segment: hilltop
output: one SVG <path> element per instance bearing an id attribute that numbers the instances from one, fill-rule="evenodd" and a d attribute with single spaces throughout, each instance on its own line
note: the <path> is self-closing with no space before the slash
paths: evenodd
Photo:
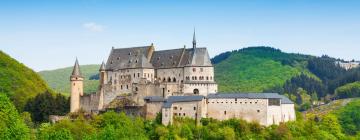
<path id="1" fill-rule="evenodd" d="M 67 68 L 54 69 L 56 70 L 40 71 L 39 73 L 55 91 L 55 92 L 59 92 L 64 94 L 65 95 L 69 95 L 70 89 L 70 83 L 69 78 L 71 74 L 73 67 L 65 67 Z M 98 84 L 98 80 L 94 79 L 95 80 L 90 80 L 90 77 L 97 74 L 100 67 L 100 65 L 83 65 L 79 67 L 82 73 L 85 78 L 84 83 L 84 91 L 85 93 L 92 92 L 96 91 Z"/>
<path id="2" fill-rule="evenodd" d="M 27 67 L 23 64 L 12 58 L 8 55 L 1 51 L 0 52 L 0 93 L 4 93 L 8 95 L 15 104 L 17 109 L 21 111 L 26 103 L 29 99 L 35 97 L 37 94 L 42 93 L 49 89 L 45 81 L 35 72 L 31 69 Z"/>

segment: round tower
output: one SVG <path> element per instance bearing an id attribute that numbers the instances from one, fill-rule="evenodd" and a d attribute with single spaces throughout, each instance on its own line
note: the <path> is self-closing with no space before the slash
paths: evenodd
<path id="1" fill-rule="evenodd" d="M 107 76 L 106 75 L 105 68 L 105 64 L 103 61 L 102 64 L 99 70 L 99 78 L 100 86 L 104 85 L 107 80 L 106 78 Z"/>
<path id="2" fill-rule="evenodd" d="M 75 112 L 79 110 L 80 108 L 80 97 L 83 96 L 83 81 L 84 79 L 82 75 L 81 76 L 80 68 L 79 64 L 77 58 L 73 69 L 72 75 L 70 76 L 71 90 L 71 95 L 70 108 L 70 112 Z"/>

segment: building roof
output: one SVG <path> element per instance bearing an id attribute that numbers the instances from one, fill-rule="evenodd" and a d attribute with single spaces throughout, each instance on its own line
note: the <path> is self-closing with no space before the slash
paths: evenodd
<path id="1" fill-rule="evenodd" d="M 208 52 L 206 48 L 190 48 L 186 49 L 185 47 L 183 48 L 167 50 L 153 51 L 155 50 L 153 45 L 149 46 L 126 48 L 112 49 L 110 55 L 106 64 L 106 69 L 109 70 L 119 69 L 136 68 L 169 68 L 189 66 L 212 66 Z"/>
<path id="2" fill-rule="evenodd" d="M 104 71 L 105 69 L 105 63 L 103 61 L 99 70 L 100 71 Z"/>
<path id="3" fill-rule="evenodd" d="M 169 96 L 167 100 L 164 103 L 163 107 L 166 108 L 170 108 L 172 104 L 172 103 L 179 102 L 184 102 L 199 101 L 203 100 L 206 97 L 204 96 L 198 95 L 200 96 Z"/>
<path id="4" fill-rule="evenodd" d="M 82 77 L 81 70 L 80 72 L 80 68 L 77 57 L 73 68 L 72 75 L 70 76 L 75 76 Z"/>
<path id="5" fill-rule="evenodd" d="M 285 96 L 284 95 L 280 95 L 277 93 L 218 93 L 216 94 L 210 94 L 206 97 L 209 99 L 224 98 L 240 98 L 257 99 L 269 99 L 273 98 L 276 99 L 281 99 L 281 103 L 284 104 L 293 104 L 293 102 Z"/>
<path id="6" fill-rule="evenodd" d="M 147 59 L 149 52 L 152 48 L 154 46 L 144 46 L 140 47 L 124 48 L 112 49 L 110 55 L 106 64 L 106 68 L 107 70 L 133 68 L 151 68 L 153 67 L 149 61 Z"/>

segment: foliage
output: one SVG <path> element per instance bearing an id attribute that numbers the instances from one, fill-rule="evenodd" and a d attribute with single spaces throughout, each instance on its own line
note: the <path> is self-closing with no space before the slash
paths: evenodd
<path id="1" fill-rule="evenodd" d="M 65 67 L 67 68 L 55 69 L 57 70 L 43 71 L 39 72 L 39 73 L 45 80 L 49 85 L 52 88 L 57 92 L 63 93 L 65 95 L 69 95 L 70 91 L 70 83 L 69 78 L 72 72 L 73 68 L 74 67 Z M 86 93 L 93 92 L 97 90 L 98 82 L 97 78 L 92 77 L 97 74 L 98 74 L 100 66 L 101 65 L 82 65 L 81 64 L 80 69 L 84 77 L 84 92 Z"/>
<path id="2" fill-rule="evenodd" d="M 336 96 L 340 98 L 347 98 L 360 97 L 360 82 L 353 82 L 355 83 L 350 83 L 343 86 L 337 88 L 335 91 Z"/>
<path id="3" fill-rule="evenodd" d="M 34 71 L 26 67 L 26 66 L 12 58 L 8 55 L 1 51 L 0 52 L 0 92 L 6 93 L 14 103 L 14 106 L 15 104 L 17 109 L 21 112 L 28 99 L 35 97 L 38 93 L 41 93 L 47 90 L 49 90 L 46 84 L 42 79 L 41 77 L 37 75 Z"/>
<path id="4" fill-rule="evenodd" d="M 35 122 L 39 122 L 48 121 L 49 117 L 49 115 L 64 115 L 68 112 L 70 107 L 69 103 L 69 99 L 60 94 L 55 95 L 47 91 L 45 93 L 39 94 L 34 98 L 29 100 L 25 107 L 25 111 L 26 111 L 30 112 L 32 117 Z"/>
<path id="5" fill-rule="evenodd" d="M 349 104 L 338 111 L 337 114 L 340 123 L 343 129 L 343 130 L 346 134 L 355 135 L 360 132 L 360 109 L 359 111 L 360 105 L 360 101 L 359 99 L 349 103 Z"/>
<path id="6" fill-rule="evenodd" d="M 21 139 L 30 139 L 30 133 L 29 129 L 25 124 L 12 103 L 4 93 L 0 93 L 0 139 L 2 140 Z"/>

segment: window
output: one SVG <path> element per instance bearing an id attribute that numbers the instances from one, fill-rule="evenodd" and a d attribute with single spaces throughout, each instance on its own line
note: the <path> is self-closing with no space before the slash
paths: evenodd
<path id="1" fill-rule="evenodd" d="M 174 76 L 173 81 L 174 82 L 176 82 L 176 78 Z"/>
<path id="2" fill-rule="evenodd" d="M 193 68 L 193 72 L 196 72 L 196 68 Z"/>
<path id="3" fill-rule="evenodd" d="M 140 73 L 138 73 L 138 77 L 140 77 Z"/>
<path id="4" fill-rule="evenodd" d="M 268 99 L 269 105 L 270 106 L 280 106 L 280 99 Z"/>
<path id="5" fill-rule="evenodd" d="M 177 117 L 177 113 L 173 113 L 175 117 L 176 115 Z"/>
<path id="6" fill-rule="evenodd" d="M 194 89 L 193 92 L 195 94 L 199 94 L 199 90 L 198 89 Z"/>
<path id="7" fill-rule="evenodd" d="M 135 72 L 133 75 L 134 79 L 135 77 Z"/>
<path id="8" fill-rule="evenodd" d="M 138 60 L 135 60 L 135 63 L 138 63 Z"/>
<path id="9" fill-rule="evenodd" d="M 129 88 L 127 84 L 126 87 L 127 90 Z"/>
<path id="10" fill-rule="evenodd" d="M 177 107 L 175 105 L 174 110 L 177 110 Z"/>
<path id="11" fill-rule="evenodd" d="M 121 91 L 123 89 L 123 85 L 121 85 Z"/>
<path id="12" fill-rule="evenodd" d="M 138 91 L 138 87 L 135 87 L 135 91 Z"/>
<path id="13" fill-rule="evenodd" d="M 180 107 L 180 110 L 182 110 L 182 107 Z"/>
<path id="14" fill-rule="evenodd" d="M 73 86 L 75 86 L 75 83 L 73 83 Z"/>
<path id="15" fill-rule="evenodd" d="M 196 107 L 192 108 L 195 110 L 196 110 Z M 209 103 L 209 102 L 208 101 L 208 103 Z"/>
<path id="16" fill-rule="evenodd" d="M 260 111 L 261 110 L 257 110 L 258 114 Z"/>
<path id="17" fill-rule="evenodd" d="M 226 111 L 224 111 L 224 115 L 226 115 Z"/>
<path id="18" fill-rule="evenodd" d="M 209 77 L 207 75 L 206 80 L 209 80 Z"/>
<path id="19" fill-rule="evenodd" d="M 117 60 L 120 60 L 120 57 L 117 57 Z"/>
<path id="20" fill-rule="evenodd" d="M 183 116 L 185 116 L 185 113 L 183 113 Z"/>

